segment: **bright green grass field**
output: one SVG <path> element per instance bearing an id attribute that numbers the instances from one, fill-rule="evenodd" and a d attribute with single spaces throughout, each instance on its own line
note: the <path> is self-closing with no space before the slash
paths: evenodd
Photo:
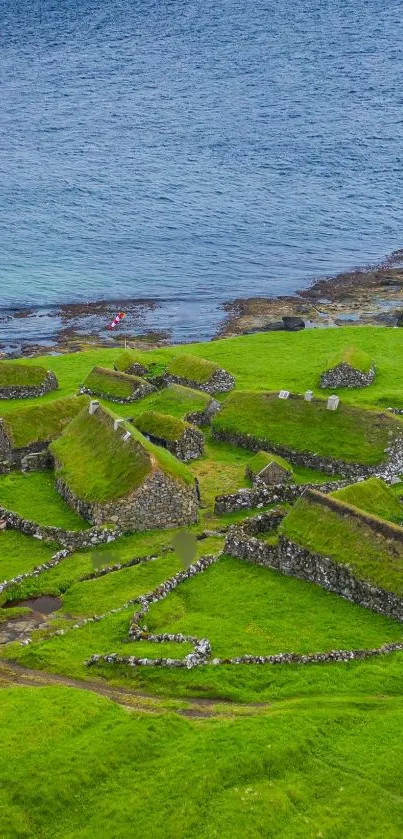
<path id="1" fill-rule="evenodd" d="M 345 511 L 341 509 L 340 514 L 302 497 L 297 502 L 280 525 L 280 530 L 287 538 L 308 549 L 329 557 L 341 564 L 346 565 L 357 578 L 363 580 L 399 595 L 403 595 L 403 544 L 377 533 L 371 528 L 355 518 L 345 515 Z"/>
<path id="2" fill-rule="evenodd" d="M 47 544 L 14 530 L 6 530 L 0 532 L 0 582 L 4 581 L 22 573 L 25 573 L 32 570 L 35 566 L 40 565 L 50 560 L 52 556 L 58 549 L 56 545 Z M 5 600 L 5 594 L 2 594 L 0 600 Z"/>
<path id="3" fill-rule="evenodd" d="M 59 527 L 68 530 L 83 530 L 89 528 L 90 524 L 72 511 L 56 490 L 53 471 L 24 473 L 15 471 L 7 475 L 0 476 L 0 505 L 11 511 L 15 512 L 30 520 L 42 525 Z"/>
<path id="4" fill-rule="evenodd" d="M 222 408 L 213 420 L 213 431 L 252 436 L 266 442 L 268 446 L 275 444 L 294 450 L 313 453 L 346 461 L 371 465 L 386 460 L 385 449 L 390 441 L 390 435 L 403 431 L 403 425 L 389 415 L 342 404 L 336 411 L 328 411 L 326 400 L 308 402 L 302 399 L 279 399 L 277 393 L 250 392 L 234 392 L 226 400 Z"/>
<path id="5" fill-rule="evenodd" d="M 61 688 L 11 688 L 3 691 L 0 712 L 3 759 L 0 763 L 0 799 L 3 839 L 130 839 L 134 837 L 199 839 L 315 839 L 400 839 L 403 829 L 401 729 L 403 722 L 402 701 L 376 699 L 363 705 L 355 702 L 290 702 L 246 718 L 187 720 L 171 713 L 146 715 L 130 712 L 98 696 Z"/>

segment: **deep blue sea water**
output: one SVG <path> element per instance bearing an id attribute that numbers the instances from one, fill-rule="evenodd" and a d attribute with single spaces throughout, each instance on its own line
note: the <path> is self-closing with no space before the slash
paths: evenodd
<path id="1" fill-rule="evenodd" d="M 165 299 L 166 325 L 175 325 L 176 337 L 208 333 L 220 302 L 239 296 L 290 292 L 318 277 L 377 260 L 403 244 L 403 101 L 402 68 L 403 18 L 401 2 L 376 0 L 187 0 L 2 0 L 0 8 L 0 305 L 34 305 L 119 296 Z"/>

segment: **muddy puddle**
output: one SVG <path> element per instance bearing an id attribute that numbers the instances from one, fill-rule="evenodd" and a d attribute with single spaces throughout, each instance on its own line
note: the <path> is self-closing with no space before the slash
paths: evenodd
<path id="1" fill-rule="evenodd" d="M 18 601 L 10 601 L 4 604 L 3 608 L 25 607 L 30 609 L 34 612 L 38 613 L 41 615 L 49 615 L 61 608 L 62 602 L 61 598 L 54 596 L 39 596 L 41 597 L 27 599 Z"/>

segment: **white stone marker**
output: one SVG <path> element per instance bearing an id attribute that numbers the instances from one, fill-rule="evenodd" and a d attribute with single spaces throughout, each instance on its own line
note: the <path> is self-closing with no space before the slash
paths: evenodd
<path id="1" fill-rule="evenodd" d="M 119 426 L 126 421 L 122 418 L 119 418 L 114 420 L 114 431 L 118 430 Z"/>
<path id="2" fill-rule="evenodd" d="M 338 396 L 336 395 L 332 395 L 328 398 L 327 403 L 327 409 L 329 410 L 333 410 L 333 411 L 337 409 L 340 401 Z"/>
<path id="3" fill-rule="evenodd" d="M 98 410 L 100 402 L 96 400 L 91 400 L 89 406 L 89 414 L 91 415 L 95 413 Z"/>
<path id="4" fill-rule="evenodd" d="M 313 393 L 311 390 L 307 390 L 305 393 L 304 398 L 305 401 L 312 401 L 313 397 Z"/>
<path id="5" fill-rule="evenodd" d="M 278 398 L 283 399 L 288 399 L 289 395 L 289 391 L 285 390 L 281 390 L 279 393 L 279 394 Z"/>
<path id="6" fill-rule="evenodd" d="M 127 442 L 131 437 L 131 435 L 129 431 L 127 431 L 122 438 L 123 442 Z"/>

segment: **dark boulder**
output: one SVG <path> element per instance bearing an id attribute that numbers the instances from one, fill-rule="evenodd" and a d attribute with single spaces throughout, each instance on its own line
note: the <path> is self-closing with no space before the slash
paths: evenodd
<path id="1" fill-rule="evenodd" d="M 285 329 L 291 331 L 296 331 L 305 328 L 305 322 L 301 317 L 297 316 L 282 316 L 282 319 Z"/>

